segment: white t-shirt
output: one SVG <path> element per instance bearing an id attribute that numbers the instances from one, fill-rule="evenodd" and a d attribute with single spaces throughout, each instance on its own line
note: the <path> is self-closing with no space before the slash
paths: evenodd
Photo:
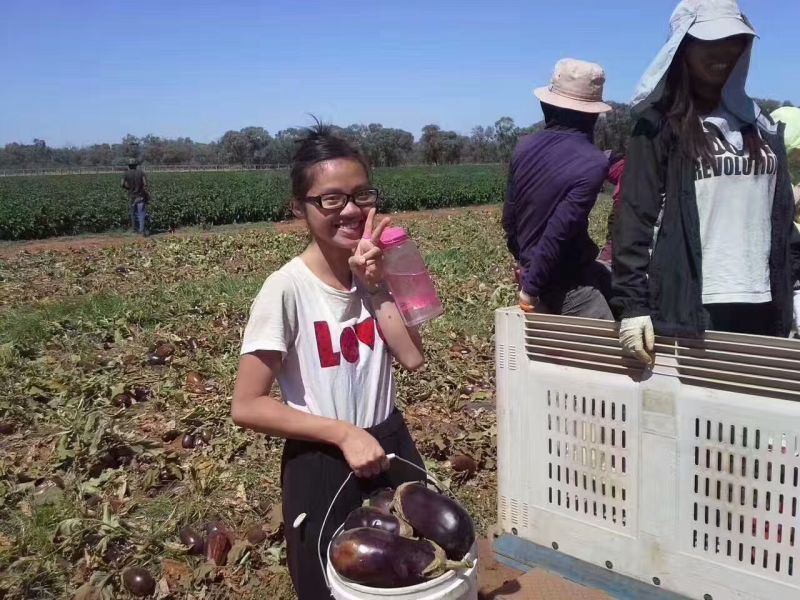
<path id="1" fill-rule="evenodd" d="M 771 242 L 771 217 L 776 185 L 777 160 L 773 152 L 767 152 L 758 168 L 746 149 L 739 151 L 721 138 L 715 137 L 713 143 L 715 159 L 712 164 L 700 158 L 695 165 L 695 187 L 699 216 L 702 251 L 702 300 L 704 304 L 727 303 L 762 303 L 771 301 L 769 262 Z"/>
<path id="2" fill-rule="evenodd" d="M 296 257 L 268 277 L 252 305 L 249 319 L 243 337 L 242 354 L 263 350 L 281 351 L 283 357 L 282 370 L 277 378 L 284 401 L 293 408 L 316 415 L 346 421 L 363 428 L 379 424 L 392 413 L 395 401 L 395 385 L 392 369 L 392 357 L 371 310 L 368 297 L 358 286 L 349 291 L 340 291 L 322 282 L 300 258 Z"/>

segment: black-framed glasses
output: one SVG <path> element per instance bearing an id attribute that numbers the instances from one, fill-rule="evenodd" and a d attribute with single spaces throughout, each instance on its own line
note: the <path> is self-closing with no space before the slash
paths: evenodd
<path id="1" fill-rule="evenodd" d="M 322 208 L 328 210 L 341 210 L 351 201 L 359 207 L 372 207 L 377 205 L 379 198 L 379 191 L 373 187 L 356 192 L 355 194 L 333 193 L 306 197 L 302 199 L 304 201 L 313 202 Z"/>

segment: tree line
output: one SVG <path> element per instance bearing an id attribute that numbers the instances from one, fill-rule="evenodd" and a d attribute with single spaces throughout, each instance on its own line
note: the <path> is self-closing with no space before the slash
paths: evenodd
<path id="1" fill-rule="evenodd" d="M 152 135 L 141 137 L 126 135 L 120 143 L 54 148 L 41 139 L 34 139 L 32 144 L 11 143 L 0 149 L 0 168 L 17 168 L 123 166 L 130 157 L 138 157 L 148 165 L 288 165 L 295 148 L 295 141 L 304 131 L 300 128 L 288 128 L 271 135 L 264 127 L 252 126 L 235 131 L 227 131 L 219 140 L 208 143 L 196 142 L 187 137 L 170 139 Z M 511 117 L 502 117 L 490 125 L 474 127 L 469 135 L 442 129 L 436 124 L 425 125 L 418 140 L 410 132 L 377 124 L 357 124 L 336 128 L 339 134 L 359 145 L 372 165 L 377 167 L 422 164 L 492 163 L 508 161 L 520 137 L 535 132 L 545 125 L 541 122 L 519 127 Z M 600 148 L 624 153 L 633 122 L 629 105 L 611 102 L 613 110 L 598 121 L 594 139 Z M 758 101 L 765 111 L 792 104 L 768 99 Z"/>

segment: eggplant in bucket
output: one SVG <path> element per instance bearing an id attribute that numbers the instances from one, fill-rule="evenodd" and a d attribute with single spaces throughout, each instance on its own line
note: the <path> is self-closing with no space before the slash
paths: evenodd
<path id="1" fill-rule="evenodd" d="M 363 585 L 378 588 L 395 588 L 415 585 L 440 576 L 449 570 L 468 568 L 470 564 L 463 562 L 453 562 L 446 559 L 445 552 L 434 543 L 427 540 L 418 540 L 401 537 L 381 529 L 367 528 L 357 528 L 342 533 L 335 537 L 330 546 L 330 559 L 333 567 L 338 574 L 351 581 Z"/>
<path id="2" fill-rule="evenodd" d="M 415 482 L 401 484 L 396 490 L 391 510 L 403 521 L 407 522 L 413 529 L 417 536 L 434 542 L 444 550 L 448 559 L 455 560 L 462 560 L 470 550 L 475 541 L 475 533 L 474 524 L 470 516 L 462 506 L 454 500 L 430 489 L 423 484 Z"/>
<path id="3" fill-rule="evenodd" d="M 384 530 L 395 535 L 399 535 L 405 537 L 412 537 L 413 533 L 412 528 L 405 522 L 393 515 L 374 507 L 368 506 L 362 506 L 352 511 L 344 522 L 343 531 L 365 527 Z"/>
<path id="4" fill-rule="evenodd" d="M 363 504 L 371 510 L 356 509 L 339 528 L 327 547 L 328 565 L 324 565 L 321 534 L 316 542 L 322 573 L 334 599 L 341 600 L 357 598 L 379 598 L 381 588 L 394 590 L 405 598 L 406 588 L 422 587 L 426 594 L 444 592 L 448 598 L 476 598 L 477 584 L 476 559 L 467 552 L 472 550 L 471 546 L 457 559 L 449 560 L 444 549 L 432 540 L 407 538 L 386 530 L 387 517 L 396 518 L 398 522 L 410 527 L 394 509 L 394 490 L 386 488 L 372 495 Z M 355 475 L 350 472 L 334 497 L 322 522 L 322 532 L 342 490 Z M 389 453 L 386 458 L 403 462 L 418 470 L 440 487 L 436 479 L 414 463 Z M 347 527 L 363 523 L 365 518 L 371 527 Z M 378 515 L 382 518 L 372 523 L 368 518 Z M 467 517 L 470 530 L 474 530 L 471 519 Z M 387 501 L 391 501 L 391 513 L 387 509 Z"/>
<path id="5" fill-rule="evenodd" d="M 364 505 L 376 508 L 384 512 L 389 513 L 391 508 L 391 504 L 393 500 L 395 491 L 393 488 L 383 488 L 373 493 L 364 503 Z"/>

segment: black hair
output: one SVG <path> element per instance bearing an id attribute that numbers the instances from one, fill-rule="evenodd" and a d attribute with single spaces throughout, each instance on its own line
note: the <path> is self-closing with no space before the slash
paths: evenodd
<path id="1" fill-rule="evenodd" d="M 313 170 L 316 165 L 323 162 L 338 159 L 348 159 L 356 161 L 363 166 L 368 176 L 370 171 L 368 163 L 366 159 L 359 149 L 344 139 L 334 134 L 334 130 L 331 125 L 322 123 L 314 117 L 316 124 L 306 129 L 303 136 L 296 141 L 298 147 L 292 159 L 291 170 L 292 196 L 297 199 L 305 197 L 313 184 Z"/>
<path id="2" fill-rule="evenodd" d="M 541 106 L 543 113 L 546 127 L 550 128 L 559 126 L 574 129 L 593 135 L 595 126 L 599 117 L 598 113 L 587 113 L 555 106 L 541 101 Z"/>
<path id="3" fill-rule="evenodd" d="M 693 38 L 686 37 L 678 49 L 667 74 L 665 94 L 662 100 L 656 107 L 666 118 L 677 137 L 683 154 L 692 160 L 702 158 L 709 162 L 714 160 L 713 147 L 710 137 L 704 131 L 692 91 L 692 86 L 686 48 Z M 753 124 L 748 124 L 740 130 L 750 157 L 755 159 L 757 166 L 765 159 L 762 152 L 766 149 L 766 145 Z"/>

